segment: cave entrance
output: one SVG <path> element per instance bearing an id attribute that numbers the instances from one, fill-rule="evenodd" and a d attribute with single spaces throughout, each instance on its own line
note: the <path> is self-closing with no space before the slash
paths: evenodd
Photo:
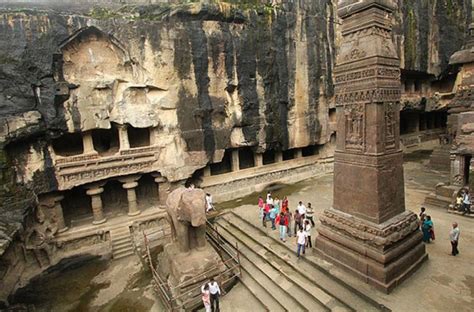
<path id="1" fill-rule="evenodd" d="M 263 165 L 271 164 L 276 162 L 275 155 L 276 157 L 275 151 L 273 150 L 268 150 L 263 153 Z"/>
<path id="2" fill-rule="evenodd" d="M 70 156 L 79 155 L 84 153 L 83 143 L 83 139 L 81 133 L 67 133 L 58 138 L 52 140 L 52 145 L 53 149 L 56 155 L 65 157 Z"/>
<path id="3" fill-rule="evenodd" d="M 302 149 L 302 156 L 305 157 L 316 155 L 318 154 L 318 149 L 316 145 L 310 145 L 303 148 Z"/>
<path id="4" fill-rule="evenodd" d="M 138 185 L 136 189 L 137 200 L 138 204 L 140 210 L 144 210 L 152 206 L 160 204 L 159 203 L 158 184 L 154 181 L 154 177 L 149 174 L 144 174 L 138 181 Z"/>
<path id="5" fill-rule="evenodd" d="M 231 171 L 231 167 L 232 168 L 231 164 L 232 160 L 231 150 L 230 149 L 226 149 L 224 153 L 224 155 L 222 161 L 218 163 L 214 163 L 210 165 L 211 173 L 211 175 L 215 175 L 232 172 Z"/>
<path id="6" fill-rule="evenodd" d="M 290 150 L 286 150 L 282 152 L 282 158 L 284 161 L 289 160 L 291 160 L 295 158 L 295 151 L 296 153 L 295 149 L 288 149 Z"/>
<path id="7" fill-rule="evenodd" d="M 247 147 L 243 148 L 240 148 L 238 152 L 239 154 L 239 168 L 242 169 L 250 168 L 255 166 L 254 158 L 254 154 L 251 148 Z"/>
<path id="8" fill-rule="evenodd" d="M 103 186 L 104 190 L 102 194 L 103 210 L 104 214 L 109 217 L 114 216 L 122 215 L 126 215 L 128 211 L 128 206 L 127 191 L 123 188 L 122 183 L 116 180 L 110 180 Z"/>
<path id="9" fill-rule="evenodd" d="M 131 126 L 127 126 L 127 131 L 130 147 L 133 148 L 141 147 L 150 146 L 150 132 L 148 128 L 135 128 Z"/>
<path id="10" fill-rule="evenodd" d="M 94 148 L 99 154 L 103 156 L 112 155 L 119 151 L 119 140 L 118 131 L 116 125 L 112 123 L 111 129 L 95 129 L 91 131 L 92 138 L 93 140 Z"/>
<path id="11" fill-rule="evenodd" d="M 63 213 L 66 226 L 71 227 L 78 223 L 82 221 L 88 220 L 89 222 L 92 217 L 92 213 L 91 198 L 86 194 L 86 190 L 81 187 L 76 187 L 72 189 L 64 192 L 64 198 L 61 203 L 63 209 Z"/>

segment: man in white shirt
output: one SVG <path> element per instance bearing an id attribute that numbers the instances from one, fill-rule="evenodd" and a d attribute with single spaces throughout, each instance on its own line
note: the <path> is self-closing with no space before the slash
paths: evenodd
<path id="1" fill-rule="evenodd" d="M 299 201 L 299 203 L 297 207 L 298 212 L 299 212 L 301 216 L 302 214 L 302 219 L 306 218 L 305 217 L 306 212 L 306 208 L 304 204 L 303 205 L 302 201 Z"/>
<path id="2" fill-rule="evenodd" d="M 216 312 L 220 311 L 219 304 L 219 297 L 221 293 L 218 283 L 213 279 L 215 278 L 211 278 L 210 282 L 208 283 L 209 287 L 209 290 L 211 298 L 211 308 L 213 312 L 216 311 Z"/>
<path id="3" fill-rule="evenodd" d="M 306 240 L 307 236 L 307 233 L 304 231 L 302 226 L 300 226 L 300 227 L 297 233 L 296 232 L 297 242 L 297 256 L 299 259 L 300 255 L 301 250 L 302 251 L 304 255 L 305 249 Z"/>
<path id="4" fill-rule="evenodd" d="M 460 234 L 460 230 L 457 223 L 455 221 L 452 225 L 452 229 L 450 232 L 450 239 L 452 247 L 452 253 L 450 253 L 454 256 L 455 256 L 460 253 L 459 252 L 457 248 Z"/>

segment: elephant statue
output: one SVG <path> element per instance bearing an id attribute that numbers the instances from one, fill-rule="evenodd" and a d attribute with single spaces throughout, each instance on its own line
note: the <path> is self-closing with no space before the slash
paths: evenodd
<path id="1" fill-rule="evenodd" d="M 177 244 L 179 251 L 183 253 L 190 253 L 194 248 L 203 249 L 206 245 L 206 221 L 207 221 L 205 209 L 205 192 L 201 189 L 179 187 L 169 194 L 166 203 L 166 209 L 171 229 L 172 242 Z"/>

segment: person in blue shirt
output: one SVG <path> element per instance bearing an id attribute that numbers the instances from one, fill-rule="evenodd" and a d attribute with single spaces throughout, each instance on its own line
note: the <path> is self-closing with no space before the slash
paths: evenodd
<path id="1" fill-rule="evenodd" d="M 276 229 L 275 222 L 276 217 L 278 213 L 278 212 L 276 207 L 272 205 L 269 213 L 269 217 L 271 221 L 272 225 L 272 230 L 274 230 Z"/>

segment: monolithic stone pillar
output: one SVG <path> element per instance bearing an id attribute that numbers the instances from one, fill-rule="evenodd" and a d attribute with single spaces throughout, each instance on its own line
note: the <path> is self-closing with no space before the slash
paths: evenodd
<path id="1" fill-rule="evenodd" d="M 58 233 L 60 233 L 64 232 L 68 230 L 68 228 L 65 223 L 63 212 L 63 209 L 60 201 L 64 199 L 64 196 L 59 194 L 53 197 L 54 203 L 54 208 L 56 217 L 56 221 L 58 228 Z"/>
<path id="2" fill-rule="evenodd" d="M 119 125 L 118 128 L 119 141 L 120 145 L 120 150 L 125 150 L 130 149 L 130 147 L 127 129 L 127 125 Z"/>
<path id="3" fill-rule="evenodd" d="M 123 183 L 122 187 L 127 191 L 128 209 L 128 216 L 135 216 L 140 214 L 141 212 L 138 208 L 138 206 L 136 194 L 136 187 L 138 186 L 138 182 L 136 182 L 139 178 L 139 176 L 130 176 L 132 177 L 127 177 L 119 180 Z"/>
<path id="4" fill-rule="evenodd" d="M 90 131 L 85 131 L 87 132 L 82 133 L 83 143 L 83 152 L 84 154 L 97 153 L 94 147 L 93 142 L 92 135 Z"/>
<path id="5" fill-rule="evenodd" d="M 418 218 L 414 213 L 405 210 L 403 167 L 403 157 L 399 142 L 400 67 L 396 50 L 391 38 L 391 14 L 395 6 L 391 0 L 344 0 L 339 2 L 338 14 L 343 20 L 341 45 L 334 72 L 337 114 L 337 138 L 334 168 L 334 194 L 333 207 L 326 209 L 320 219 L 321 223 L 316 243 L 317 251 L 328 260 L 350 271 L 363 280 L 383 290 L 388 292 L 423 262 L 427 257 L 418 224 Z"/>
<path id="6" fill-rule="evenodd" d="M 93 216 L 93 221 L 92 223 L 96 225 L 99 224 L 106 222 L 106 218 L 104 217 L 103 210 L 102 200 L 100 195 L 104 190 L 102 187 L 98 186 L 90 186 L 88 190 L 86 192 L 87 195 L 91 196 L 91 201 Z"/>
<path id="7" fill-rule="evenodd" d="M 283 160 L 283 155 L 281 151 L 277 151 L 275 154 L 275 162 L 282 162 Z"/>
<path id="8" fill-rule="evenodd" d="M 263 166 L 263 154 L 259 153 L 254 153 L 254 159 L 255 167 L 258 167 Z"/>
<path id="9" fill-rule="evenodd" d="M 203 175 L 204 177 L 208 177 L 211 176 L 211 169 L 210 165 L 207 165 L 207 166 L 203 168 Z"/>
<path id="10" fill-rule="evenodd" d="M 170 191 L 170 184 L 166 178 L 160 175 L 157 175 L 154 180 L 157 184 L 158 186 L 158 190 L 159 202 L 163 204 L 165 204 L 169 193 Z"/>
<path id="11" fill-rule="evenodd" d="M 302 150 L 301 148 L 297 148 L 295 151 L 295 158 L 299 158 L 303 157 Z"/>
<path id="12" fill-rule="evenodd" d="M 238 149 L 233 149 L 232 152 L 231 169 L 231 171 L 236 171 L 240 170 L 239 159 L 239 153 Z"/>

